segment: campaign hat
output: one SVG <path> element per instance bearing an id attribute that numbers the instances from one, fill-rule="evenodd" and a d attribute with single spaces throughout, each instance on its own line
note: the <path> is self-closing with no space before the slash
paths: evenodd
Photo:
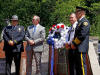
<path id="1" fill-rule="evenodd" d="M 17 15 L 13 15 L 11 20 L 18 20 L 18 16 Z"/>

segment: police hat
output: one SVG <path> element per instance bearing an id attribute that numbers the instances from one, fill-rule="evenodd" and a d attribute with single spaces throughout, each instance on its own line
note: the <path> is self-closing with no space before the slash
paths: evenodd
<path id="1" fill-rule="evenodd" d="M 82 7 L 76 6 L 76 12 L 79 11 L 84 11 L 88 12 L 88 10 L 87 9 Z"/>
<path id="2" fill-rule="evenodd" d="M 17 15 L 13 15 L 11 20 L 18 20 L 18 16 Z"/>

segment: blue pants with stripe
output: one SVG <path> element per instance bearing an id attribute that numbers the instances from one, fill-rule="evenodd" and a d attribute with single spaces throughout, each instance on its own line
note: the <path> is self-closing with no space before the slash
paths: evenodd
<path id="1" fill-rule="evenodd" d="M 76 70 L 76 75 L 87 75 L 87 71 L 86 60 L 86 53 L 79 52 L 75 52 L 75 58 Z"/>

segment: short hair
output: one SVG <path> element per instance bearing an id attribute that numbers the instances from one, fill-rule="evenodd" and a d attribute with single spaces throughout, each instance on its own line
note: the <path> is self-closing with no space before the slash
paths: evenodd
<path id="1" fill-rule="evenodd" d="M 40 17 L 38 15 L 34 15 L 34 17 L 36 17 L 37 21 L 38 19 L 40 23 Z"/>
<path id="2" fill-rule="evenodd" d="M 86 15 L 86 11 L 82 11 L 85 13 Z"/>
<path id="3" fill-rule="evenodd" d="M 73 14 L 76 18 L 76 13 L 71 13 L 72 16 Z"/>
<path id="4" fill-rule="evenodd" d="M 79 11 L 82 13 L 83 12 L 85 16 L 86 12 L 86 11 L 83 10 Z"/>

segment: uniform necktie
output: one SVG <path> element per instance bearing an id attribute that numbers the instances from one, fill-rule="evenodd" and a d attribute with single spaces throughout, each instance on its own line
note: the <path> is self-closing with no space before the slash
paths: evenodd
<path id="1" fill-rule="evenodd" d="M 12 30 L 14 30 L 14 26 L 12 26 Z"/>
<path id="2" fill-rule="evenodd" d="M 68 42 L 70 40 L 70 36 L 71 32 L 73 26 L 71 26 L 71 31 L 70 29 L 69 33 Z"/>
<path id="3" fill-rule="evenodd" d="M 36 25 L 34 25 L 33 36 L 36 30 Z"/>

